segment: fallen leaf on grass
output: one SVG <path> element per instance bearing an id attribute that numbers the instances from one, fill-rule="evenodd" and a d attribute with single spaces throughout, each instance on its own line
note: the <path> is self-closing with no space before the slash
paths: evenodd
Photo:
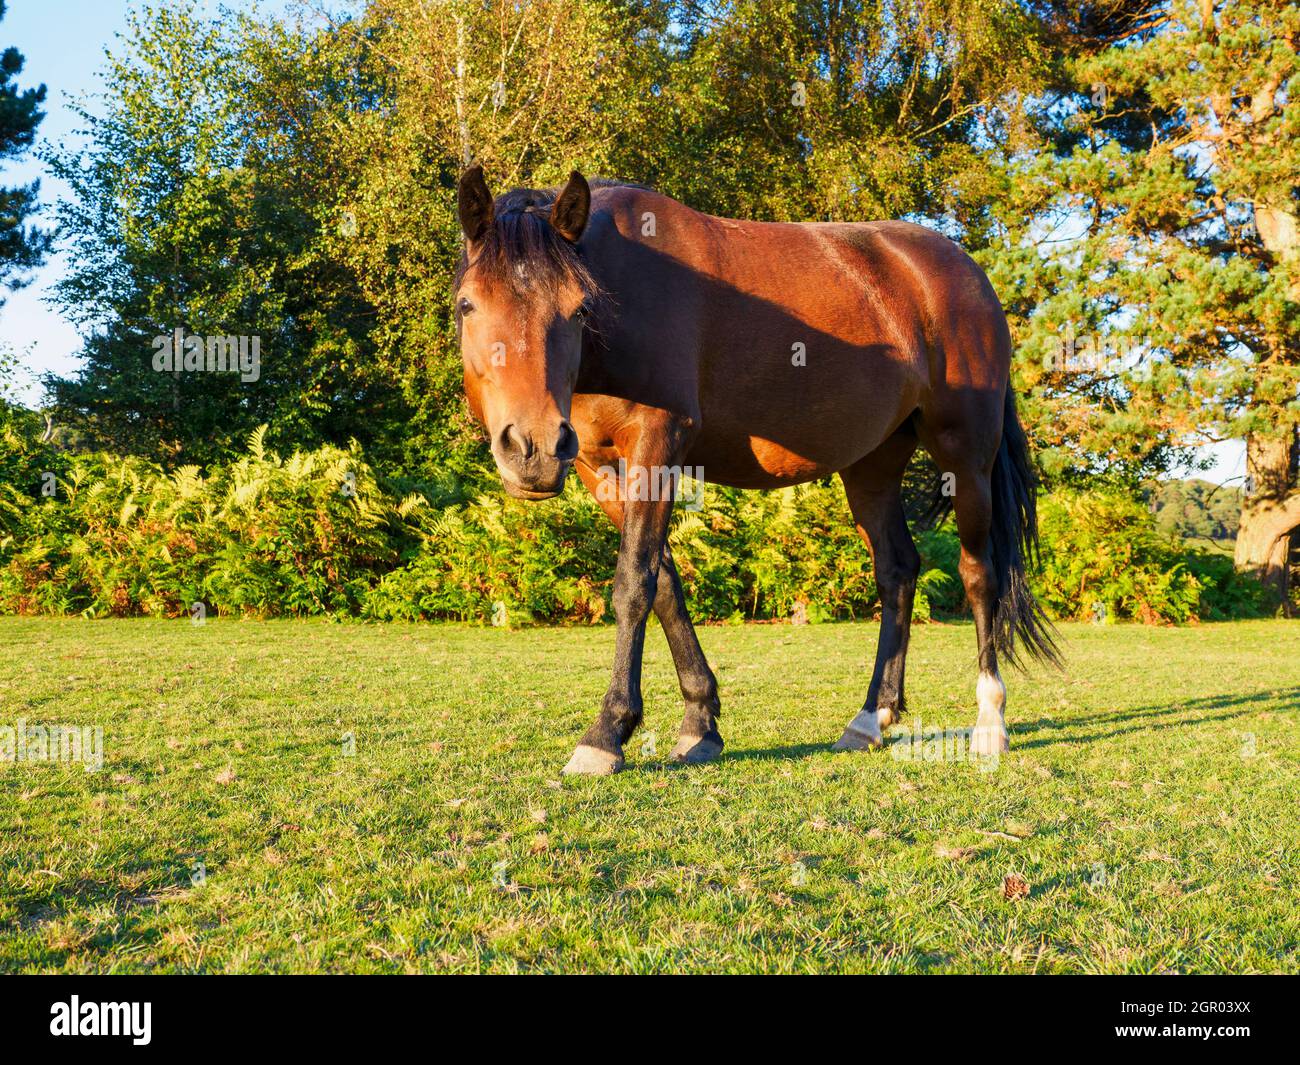
<path id="1" fill-rule="evenodd" d="M 1010 901 L 1017 901 L 1028 897 L 1030 893 L 1030 885 L 1020 874 L 1009 874 L 1004 878 L 1002 889 L 1004 898 Z"/>
<path id="2" fill-rule="evenodd" d="M 227 767 L 215 775 L 215 782 L 224 786 L 233 783 L 237 777 L 237 773 L 233 766 L 227 765 Z"/>
<path id="3" fill-rule="evenodd" d="M 936 845 L 935 850 L 936 857 L 956 861 L 964 861 L 976 853 L 978 848 L 970 847 L 949 847 L 945 845 Z"/>

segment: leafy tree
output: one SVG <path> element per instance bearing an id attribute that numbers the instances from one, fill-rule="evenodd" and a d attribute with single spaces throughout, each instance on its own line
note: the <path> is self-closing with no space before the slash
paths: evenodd
<path id="1" fill-rule="evenodd" d="M 968 242 L 983 243 L 981 219 L 992 184 L 985 146 L 1006 133 L 1001 105 L 1039 87 L 1047 60 L 1046 41 L 1034 17 L 1012 0 L 783 0 L 680 0 L 671 5 L 671 32 L 661 33 L 652 91 L 638 96 L 644 135 L 623 142 L 618 160 L 624 169 L 703 210 L 749 218 L 847 221 L 919 215 L 958 226 Z"/>
<path id="2" fill-rule="evenodd" d="M 1241 510 L 1241 489 L 1228 485 L 1215 485 L 1200 479 L 1162 481 L 1150 486 L 1149 493 L 1151 511 L 1156 517 L 1157 528 L 1162 532 L 1188 538 L 1196 538 L 1230 542 L 1235 538 Z"/>
<path id="3" fill-rule="evenodd" d="M 362 79 L 375 89 L 341 118 L 340 157 L 353 160 L 351 180 L 339 181 L 336 209 L 355 221 L 357 235 L 342 252 L 376 311 L 375 348 L 417 412 L 408 430 L 411 448 L 467 471 L 484 458 L 463 404 L 447 287 L 461 246 L 453 208 L 456 176 L 471 159 L 483 163 L 495 189 L 557 183 L 573 168 L 650 183 L 698 208 L 742 217 L 856 219 L 916 214 L 948 219 L 978 242 L 993 184 L 979 141 L 998 134 L 992 104 L 1033 87 L 1043 55 L 1034 20 L 1009 0 L 876 2 L 688 3 L 653 0 L 540 0 L 524 5 L 501 0 L 416 5 L 407 0 L 373 0 L 361 18 L 336 25 L 337 34 L 355 40 Z"/>
<path id="4" fill-rule="evenodd" d="M 328 150 L 295 125 L 300 116 L 277 101 L 293 63 L 297 101 L 330 92 L 331 56 L 319 54 L 316 41 L 269 27 L 258 33 L 248 21 L 202 19 L 192 2 L 135 11 L 120 52 L 110 55 L 104 78 L 106 110 L 102 116 L 80 108 L 92 145 L 87 152 L 58 151 L 50 164 L 75 192 L 59 214 L 73 267 L 55 289 L 61 308 L 89 332 L 81 372 L 72 379 L 46 382 L 66 418 L 86 429 L 92 444 L 178 463 L 210 461 L 238 450 L 253 427 L 270 422 L 275 446 L 380 439 L 405 417 L 389 383 L 367 372 L 366 341 L 374 316 L 354 284 L 329 254 L 321 235 L 332 201 Z M 255 374 L 157 371 L 154 340 L 178 329 L 194 336 L 258 337 L 262 363 Z"/>

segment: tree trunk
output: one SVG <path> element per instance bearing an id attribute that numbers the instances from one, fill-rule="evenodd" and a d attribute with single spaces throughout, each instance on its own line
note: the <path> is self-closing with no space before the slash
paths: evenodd
<path id="1" fill-rule="evenodd" d="M 1288 565 L 1292 535 L 1300 525 L 1300 488 L 1296 487 L 1297 449 L 1294 433 L 1279 438 L 1252 434 L 1247 437 L 1247 474 L 1246 489 L 1235 549 L 1235 560 L 1237 567 L 1253 574 L 1278 595 L 1288 616 Z"/>
<path id="2" fill-rule="evenodd" d="M 466 87 L 466 23 L 465 16 L 458 12 L 455 16 L 456 38 L 456 76 L 454 96 L 454 103 L 461 149 L 461 170 L 468 168 L 474 160 L 471 144 L 467 112 Z"/>

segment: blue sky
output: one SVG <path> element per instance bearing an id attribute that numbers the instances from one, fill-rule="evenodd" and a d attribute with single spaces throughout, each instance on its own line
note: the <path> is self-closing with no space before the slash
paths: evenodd
<path id="1" fill-rule="evenodd" d="M 0 47 L 17 46 L 27 61 L 18 83 L 23 89 L 43 82 L 47 86 L 46 117 L 38 131 L 41 141 L 52 144 L 76 145 L 78 120 L 68 105 L 77 97 L 89 97 L 91 111 L 106 50 L 114 44 L 115 36 L 124 29 L 128 3 L 111 0 L 8 0 L 5 18 L 0 23 Z M 76 371 L 81 340 L 77 330 L 48 302 L 51 284 L 64 271 L 65 259 L 57 253 L 37 272 L 31 286 L 9 295 L 0 311 L 0 349 L 8 348 L 18 355 L 28 377 L 19 395 L 29 404 L 38 404 L 41 394 L 35 377 L 48 370 L 64 376 Z M 48 174 L 38 161 L 30 158 L 2 169 L 0 183 L 10 185 L 40 178 L 42 202 L 49 206 L 68 193 L 67 187 Z M 1241 477 L 1244 472 L 1244 445 L 1238 440 L 1208 449 L 1217 465 L 1203 477 L 1218 482 Z M 292 6 L 291 0 L 227 0 L 223 6 L 215 0 L 203 0 L 199 7 L 215 11 L 218 5 L 237 10 L 283 11 Z"/>

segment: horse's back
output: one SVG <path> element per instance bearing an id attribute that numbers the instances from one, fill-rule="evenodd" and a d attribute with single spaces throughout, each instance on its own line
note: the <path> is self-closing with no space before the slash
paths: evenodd
<path id="1" fill-rule="evenodd" d="M 809 480 L 846 467 L 874 449 L 952 377 L 970 377 L 958 350 L 997 344 L 1001 309 L 982 271 L 956 244 L 932 230 L 906 222 L 820 223 L 761 223 L 705 215 L 649 189 L 599 188 L 594 197 L 592 252 L 602 276 L 610 278 L 619 312 L 615 340 L 651 405 L 672 403 L 665 390 L 689 391 L 701 427 L 693 457 L 711 479 L 753 488 Z M 983 376 L 1005 380 L 1006 365 L 987 368 Z M 979 358 L 1000 364 L 1002 355 L 988 352 Z"/>

